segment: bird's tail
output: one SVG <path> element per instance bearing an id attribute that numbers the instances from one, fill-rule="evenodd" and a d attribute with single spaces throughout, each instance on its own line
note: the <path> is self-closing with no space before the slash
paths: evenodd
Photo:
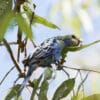
<path id="1" fill-rule="evenodd" d="M 18 94 L 19 96 L 26 85 L 29 80 L 31 76 L 33 71 L 37 68 L 36 64 L 35 66 L 30 66 L 28 70 L 27 74 L 24 80 L 21 85 L 21 86 L 18 91 Z"/>
<path id="2" fill-rule="evenodd" d="M 21 86 L 18 91 L 18 94 L 21 94 L 22 91 L 26 85 L 30 78 L 30 76 L 29 76 L 25 78 Z"/>

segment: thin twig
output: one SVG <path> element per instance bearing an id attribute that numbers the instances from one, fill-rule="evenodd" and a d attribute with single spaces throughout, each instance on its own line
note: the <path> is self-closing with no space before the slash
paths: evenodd
<path id="1" fill-rule="evenodd" d="M 6 39 L 3 39 L 4 44 L 12 60 L 16 68 L 21 75 L 22 72 L 18 64 L 13 55 L 13 53 L 10 46 L 9 45 Z"/>
<path id="2" fill-rule="evenodd" d="M 17 42 L 8 42 L 9 45 L 17 45 Z M 4 46 L 4 43 L 0 43 L 0 46 Z"/>
<path id="3" fill-rule="evenodd" d="M 31 94 L 31 92 L 29 88 L 28 87 L 27 85 L 26 87 L 30 94 Z"/>
<path id="4" fill-rule="evenodd" d="M 0 86 L 9 74 L 15 67 L 14 65 L 5 75 L 1 81 L 0 84 Z"/>
<path id="5" fill-rule="evenodd" d="M 61 69 L 64 71 L 68 78 L 70 78 L 70 76 L 68 72 L 64 69 Z"/>
<path id="6" fill-rule="evenodd" d="M 76 95 L 78 96 L 80 89 L 83 84 L 86 80 L 90 72 L 90 70 L 86 75 L 85 77 L 81 82 L 78 87 Z"/>
<path id="7" fill-rule="evenodd" d="M 15 80 L 13 85 L 15 86 L 16 82 L 20 79 L 19 78 L 18 76 L 16 80 Z"/>
<path id="8" fill-rule="evenodd" d="M 83 82 L 84 82 L 81 71 L 79 71 L 81 82 Z M 84 84 L 82 83 L 82 87 L 83 97 L 84 99 L 84 92 L 85 94 L 84 89 Z M 86 76 L 87 76 L 87 75 L 86 74 Z M 86 79 L 85 78 L 85 80 L 86 80 Z"/>
<path id="9" fill-rule="evenodd" d="M 17 60 L 19 63 L 20 53 L 20 47 L 18 45 L 17 56 Z"/>
<path id="10" fill-rule="evenodd" d="M 26 46 L 28 41 L 28 38 L 26 37 L 23 42 L 24 42 L 24 50 L 25 54 L 24 54 L 26 58 L 27 56 L 27 50 Z"/>
<path id="11" fill-rule="evenodd" d="M 100 71 L 98 71 L 90 69 L 78 68 L 71 67 L 65 66 L 63 66 L 63 67 L 74 70 L 78 70 L 89 71 L 93 72 L 98 73 L 100 74 Z"/>
<path id="12" fill-rule="evenodd" d="M 75 80 L 78 76 L 79 70 L 77 70 L 77 72 L 75 76 Z"/>
<path id="13" fill-rule="evenodd" d="M 78 76 L 79 71 L 78 70 L 75 76 L 75 80 Z M 71 97 L 75 96 L 75 91 L 73 87 L 73 96 Z"/>

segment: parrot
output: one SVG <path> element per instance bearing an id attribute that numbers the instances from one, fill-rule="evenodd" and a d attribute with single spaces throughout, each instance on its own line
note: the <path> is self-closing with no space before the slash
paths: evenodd
<path id="1" fill-rule="evenodd" d="M 37 47 L 36 48 L 32 55 L 27 58 L 28 59 L 23 60 L 23 62 L 24 66 L 28 66 L 28 70 L 24 80 L 21 85 L 18 91 L 18 94 L 21 94 L 22 91 L 26 85 L 30 78 L 33 72 L 34 71 L 39 67 L 47 67 L 49 66 L 53 67 L 52 66 L 51 64 L 55 64 L 55 66 L 57 62 L 59 62 L 62 57 L 62 52 L 65 47 L 68 47 L 79 46 L 81 41 L 80 40 L 79 38 L 72 34 L 71 35 L 57 36 L 49 38 L 44 41 Z"/>

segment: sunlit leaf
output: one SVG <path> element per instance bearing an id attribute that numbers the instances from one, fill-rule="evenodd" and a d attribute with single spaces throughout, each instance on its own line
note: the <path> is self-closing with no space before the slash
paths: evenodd
<path id="1" fill-rule="evenodd" d="M 21 3 L 20 9 L 20 13 L 22 17 L 26 22 L 26 23 L 30 25 L 32 19 L 33 13 L 33 9 L 34 11 L 33 7 L 34 9 L 32 2 L 31 3 L 26 1 L 26 3 L 25 1 L 22 5 Z M 32 6 L 31 7 L 31 5 L 32 5 Z"/>
<path id="2" fill-rule="evenodd" d="M 4 15 L 11 11 L 12 7 L 12 0 L 0 0 L 0 18 L 4 16 L 6 16 Z"/>
<path id="3" fill-rule="evenodd" d="M 71 100 L 79 100 L 77 96 L 75 95 L 74 94 L 71 98 Z"/>
<path id="4" fill-rule="evenodd" d="M 36 15 L 34 15 L 33 20 L 33 24 L 36 23 L 42 24 L 48 27 L 56 29 L 61 29 L 59 27 L 51 22 L 40 16 Z"/>
<path id="5" fill-rule="evenodd" d="M 69 79 L 65 81 L 59 86 L 54 94 L 53 99 L 51 100 L 59 100 L 65 97 L 70 93 L 73 88 L 75 83 L 75 79 L 73 78 L 74 79 Z"/>
<path id="6" fill-rule="evenodd" d="M 13 13 L 8 13 L 8 14 L 4 16 L 4 17 L 0 19 L 0 40 L 2 40 L 9 25 L 14 16 Z"/>
<path id="7" fill-rule="evenodd" d="M 82 3 L 82 8 L 87 10 L 91 5 L 92 0 L 91 2 L 91 0 L 88 0 Z"/>
<path id="8" fill-rule="evenodd" d="M 81 100 L 83 96 L 83 93 L 81 92 L 80 91 L 78 95 L 74 94 L 71 98 L 71 100 Z"/>
<path id="9" fill-rule="evenodd" d="M 40 90 L 38 97 L 38 100 L 48 100 L 47 97 L 48 85 L 49 85 L 47 81 L 47 80 L 44 79 L 41 85 Z"/>
<path id="10" fill-rule="evenodd" d="M 23 17 L 19 14 L 16 15 L 16 21 L 17 21 L 19 28 L 20 26 L 21 31 L 25 33 L 28 38 L 32 40 L 33 38 L 32 30 L 30 24 L 27 23 Z"/>
<path id="11" fill-rule="evenodd" d="M 93 26 L 92 21 L 88 13 L 87 11 L 86 13 L 86 10 L 81 9 L 77 11 L 77 13 L 82 24 L 86 32 L 89 32 L 93 30 Z"/>
<path id="12" fill-rule="evenodd" d="M 79 36 L 81 34 L 80 27 L 81 27 L 79 18 L 77 17 L 73 17 L 71 20 L 71 26 L 75 33 L 77 33 Z"/>
<path id="13" fill-rule="evenodd" d="M 85 97 L 82 99 L 80 100 L 100 100 L 100 94 L 95 94 Z"/>
<path id="14" fill-rule="evenodd" d="M 12 87 L 6 96 L 4 100 L 11 100 L 16 97 L 17 92 L 20 87 L 20 85 L 15 85 L 17 86 Z M 20 100 L 23 100 L 21 98 L 20 96 Z"/>

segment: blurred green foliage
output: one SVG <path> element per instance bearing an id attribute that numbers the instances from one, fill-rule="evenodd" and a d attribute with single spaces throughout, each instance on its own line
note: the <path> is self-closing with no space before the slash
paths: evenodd
<path id="1" fill-rule="evenodd" d="M 88 33 L 92 32 L 94 28 L 93 25 L 93 19 L 94 17 L 98 17 L 100 14 L 100 0 L 61 0 L 63 1 L 59 0 L 55 0 L 55 3 L 53 3 L 49 10 L 50 12 L 49 14 L 50 18 L 54 19 L 60 24 L 58 25 L 62 25 L 66 28 L 64 29 L 68 29 L 73 32 L 77 34 L 77 35 L 81 35 L 83 31 L 81 30 L 83 30 L 87 33 Z M 57 16 L 58 15 L 60 16 Z"/>

